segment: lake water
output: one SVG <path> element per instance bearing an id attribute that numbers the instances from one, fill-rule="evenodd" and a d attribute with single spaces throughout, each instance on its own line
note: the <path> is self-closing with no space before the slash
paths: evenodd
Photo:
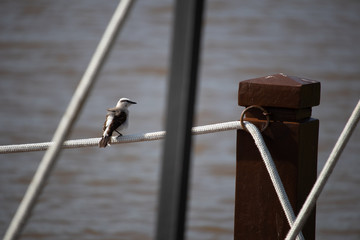
<path id="1" fill-rule="evenodd" d="M 280 72 L 321 81 L 322 86 L 321 105 L 313 108 L 313 117 L 320 119 L 319 165 L 321 169 L 360 96 L 360 30 L 360 2 L 355 0 L 279 1 L 261 0 L 257 1 L 209 0 L 207 4 L 203 43 L 201 75 L 198 91 L 196 110 L 196 126 L 239 119 L 242 109 L 237 106 L 237 88 L 240 81 Z M 34 1 L 16 0 L 1 0 L 0 8 L 0 145 L 49 141 L 115 8 L 117 1 L 80 0 L 71 2 L 38 0 Z M 116 145 L 106 149 L 92 148 L 66 150 L 62 152 L 55 169 L 22 235 L 23 239 L 152 239 L 154 235 L 159 174 L 163 141 Z M 153 0 L 137 2 L 71 134 L 70 139 L 99 137 L 107 108 L 114 106 L 120 97 L 128 97 L 139 103 L 130 108 L 131 120 L 127 134 L 164 130 L 168 64 L 172 16 L 172 1 Z M 192 239 L 232 239 L 233 229 L 235 158 L 235 131 L 195 137 L 187 238 Z M 360 132 L 357 128 L 317 204 L 317 239 L 360 239 Z M 0 155 L 0 235 L 3 235 L 44 153 L 35 152 Z"/>

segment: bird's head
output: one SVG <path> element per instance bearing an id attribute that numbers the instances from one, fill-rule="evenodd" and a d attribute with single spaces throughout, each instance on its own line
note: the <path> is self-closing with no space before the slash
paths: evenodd
<path id="1" fill-rule="evenodd" d="M 131 99 L 125 98 L 121 98 L 118 102 L 116 106 L 117 108 L 124 107 L 126 108 L 133 104 L 136 104 L 136 102 L 129 100 Z"/>

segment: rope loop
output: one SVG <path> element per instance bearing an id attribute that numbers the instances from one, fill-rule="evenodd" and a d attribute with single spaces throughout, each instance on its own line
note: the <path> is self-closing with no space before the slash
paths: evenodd
<path id="1" fill-rule="evenodd" d="M 270 122 L 270 113 L 267 111 L 262 107 L 258 105 L 252 105 L 244 109 L 242 113 L 241 112 L 240 122 L 243 129 L 244 130 L 248 131 L 248 130 L 245 125 L 243 120 L 246 112 L 251 109 L 254 108 L 260 109 L 262 112 L 262 113 L 266 118 L 266 123 L 262 128 L 260 131 L 263 132 L 269 126 Z"/>

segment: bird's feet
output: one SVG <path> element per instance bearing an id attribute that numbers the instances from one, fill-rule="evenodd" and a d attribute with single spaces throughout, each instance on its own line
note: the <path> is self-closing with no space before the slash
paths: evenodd
<path id="1" fill-rule="evenodd" d="M 122 136 L 124 135 L 119 132 L 120 131 L 115 130 L 119 135 L 115 138 L 117 139 Z"/>

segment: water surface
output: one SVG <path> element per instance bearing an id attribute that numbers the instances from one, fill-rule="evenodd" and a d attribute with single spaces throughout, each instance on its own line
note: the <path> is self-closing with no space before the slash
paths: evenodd
<path id="1" fill-rule="evenodd" d="M 321 105 L 313 108 L 313 116 L 320 119 L 319 170 L 322 167 L 360 95 L 360 50 L 358 46 L 360 18 L 360 3 L 356 1 L 323 0 L 317 1 L 211 1 L 207 3 L 202 55 L 201 78 L 198 90 L 196 110 L 196 125 L 207 124 L 238 119 L 242 110 L 237 105 L 237 89 L 239 81 L 281 72 L 320 81 L 322 85 Z M 64 1 L 46 1 L 2 0 L 0 7 L 0 145 L 49 141 L 82 75 L 118 1 L 75 1 L 70 4 Z M 107 149 L 90 148 L 64 150 L 23 234 L 24 239 L 153 239 L 159 173 L 163 141 L 117 145 Z M 106 108 L 113 106 L 120 97 L 129 97 L 139 103 L 131 107 L 131 121 L 127 134 L 164 130 L 169 50 L 171 37 L 172 1 L 137 1 L 137 2 L 83 110 L 70 138 L 100 137 Z M 187 239 L 232 239 L 233 229 L 235 158 L 235 131 L 195 137 Z M 317 205 L 317 239 L 360 239 L 359 143 L 360 134 L 358 129 L 345 150 Z M 4 233 L 44 152 L 0 155 L 0 236 Z"/>

